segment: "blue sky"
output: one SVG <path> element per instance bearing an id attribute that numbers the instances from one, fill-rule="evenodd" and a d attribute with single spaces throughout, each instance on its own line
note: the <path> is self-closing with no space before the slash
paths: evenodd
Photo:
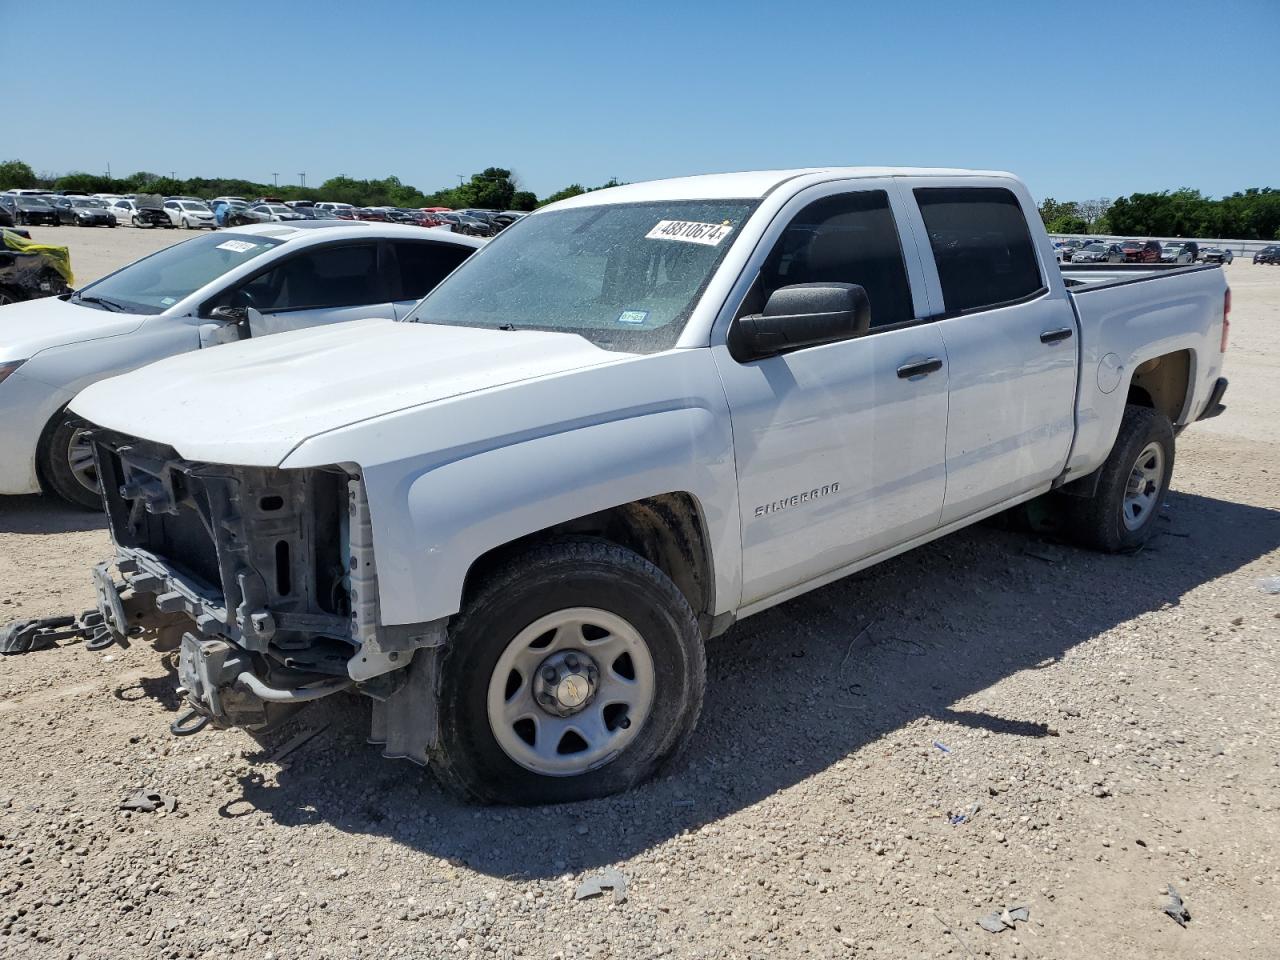
<path id="1" fill-rule="evenodd" d="M 1280 51 L 1280 0 L 1152 0 L 1143 3 L 1075 2 L 720 3 L 716 2 L 475 3 L 195 0 L 131 3 L 0 0 L 8 112 L 0 159 L 24 158 L 40 171 L 101 170 L 235 176 L 294 184 L 303 170 L 310 186 L 339 173 L 361 178 L 391 175 L 430 191 L 490 165 L 511 167 L 525 187 L 543 195 L 564 186 L 720 171 L 827 164 L 888 164 L 1000 168 L 1020 173 L 1036 196 L 1075 199 L 1192 186 L 1216 196 L 1249 186 L 1280 186 L 1280 107 L 1275 87 Z"/>

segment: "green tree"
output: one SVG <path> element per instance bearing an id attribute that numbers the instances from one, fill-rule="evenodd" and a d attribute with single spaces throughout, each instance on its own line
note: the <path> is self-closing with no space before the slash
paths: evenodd
<path id="1" fill-rule="evenodd" d="M 510 209 L 520 211 L 531 211 L 535 209 L 538 204 L 538 199 L 532 191 L 518 190 L 512 196 Z"/>
<path id="2" fill-rule="evenodd" d="M 34 189 L 37 185 L 37 177 L 31 166 L 20 160 L 0 161 L 0 189 Z"/>

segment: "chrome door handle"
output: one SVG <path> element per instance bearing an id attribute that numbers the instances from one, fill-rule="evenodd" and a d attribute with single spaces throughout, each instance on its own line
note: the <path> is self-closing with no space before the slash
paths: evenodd
<path id="1" fill-rule="evenodd" d="M 1070 338 L 1073 334 L 1072 328 L 1068 327 L 1042 332 L 1040 335 L 1040 341 L 1047 344 L 1054 343 Z"/>
<path id="2" fill-rule="evenodd" d="M 908 379 L 924 376 L 942 369 L 943 363 L 940 358 L 930 358 L 925 360 L 908 364 L 898 367 L 896 373 L 899 378 Z"/>

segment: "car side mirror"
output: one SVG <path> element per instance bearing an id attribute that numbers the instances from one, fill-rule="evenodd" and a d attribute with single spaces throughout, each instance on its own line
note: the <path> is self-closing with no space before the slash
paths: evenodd
<path id="1" fill-rule="evenodd" d="M 853 338 L 866 333 L 871 325 L 870 303 L 865 289 L 855 283 L 818 282 L 783 286 L 772 293 L 760 314 L 739 317 L 730 346 L 736 360 L 744 362 L 804 348 Z"/>
<path id="2" fill-rule="evenodd" d="M 214 308 L 210 313 L 210 319 L 223 323 L 231 324 L 240 323 L 246 320 L 248 315 L 247 308 L 242 306 L 219 306 Z"/>

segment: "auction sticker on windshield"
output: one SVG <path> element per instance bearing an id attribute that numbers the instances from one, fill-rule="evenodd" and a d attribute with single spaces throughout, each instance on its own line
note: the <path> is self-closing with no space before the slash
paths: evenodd
<path id="1" fill-rule="evenodd" d="M 646 239 L 669 240 L 715 246 L 731 233 L 733 228 L 729 225 L 684 221 L 661 220 L 646 235 Z"/>
<path id="2" fill-rule="evenodd" d="M 236 240 L 228 240 L 217 245 L 217 249 L 222 249 L 237 253 L 241 253 L 246 252 L 255 248 L 257 244 L 252 242 Z"/>

